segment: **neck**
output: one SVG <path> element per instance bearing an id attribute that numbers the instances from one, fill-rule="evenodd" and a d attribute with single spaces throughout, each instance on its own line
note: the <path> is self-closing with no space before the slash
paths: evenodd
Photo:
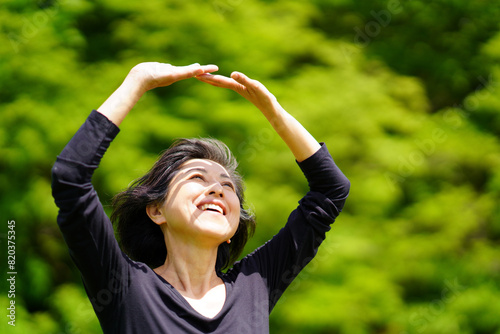
<path id="1" fill-rule="evenodd" d="M 215 269 L 218 247 L 205 247 L 192 243 L 188 244 L 176 241 L 166 235 L 165 239 L 168 251 L 165 263 L 154 271 L 165 279 L 184 296 L 197 299 L 202 297 L 209 291 L 216 286 L 221 284 L 222 280 L 217 275 Z"/>

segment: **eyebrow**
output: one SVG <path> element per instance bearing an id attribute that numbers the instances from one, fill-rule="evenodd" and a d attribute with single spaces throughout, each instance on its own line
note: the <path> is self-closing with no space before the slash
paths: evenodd
<path id="1" fill-rule="evenodd" d="M 206 169 L 202 167 L 195 167 L 197 168 L 193 168 L 186 172 L 189 173 L 193 171 L 198 171 L 203 173 L 206 174 L 208 173 Z M 227 178 L 231 180 L 232 180 L 231 177 L 224 173 L 222 173 L 221 172 L 220 177 Z"/>

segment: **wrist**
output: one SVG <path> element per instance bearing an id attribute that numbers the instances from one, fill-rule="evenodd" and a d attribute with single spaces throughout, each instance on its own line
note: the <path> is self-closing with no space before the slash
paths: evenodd
<path id="1" fill-rule="evenodd" d="M 135 80 L 131 77 L 127 76 L 120 86 L 111 95 L 97 110 L 104 115 L 116 125 L 119 126 L 130 111 L 145 92 L 144 88 Z"/>
<path id="2" fill-rule="evenodd" d="M 268 121 L 273 127 L 278 124 L 283 122 L 286 117 L 287 113 L 284 109 L 277 101 L 273 101 L 266 105 L 259 108 L 264 116 L 266 117 Z"/>
<path id="3" fill-rule="evenodd" d="M 150 89 L 147 84 L 143 77 L 133 68 L 125 78 L 120 87 L 122 89 L 127 91 L 135 96 L 139 98 Z"/>

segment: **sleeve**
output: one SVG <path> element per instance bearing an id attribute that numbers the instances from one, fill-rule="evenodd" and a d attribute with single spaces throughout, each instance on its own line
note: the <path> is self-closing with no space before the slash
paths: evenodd
<path id="1" fill-rule="evenodd" d="M 85 287 L 96 313 L 103 312 L 107 305 L 117 302 L 118 296 L 123 290 L 125 282 L 124 278 L 127 273 L 127 258 L 121 251 L 116 240 L 111 222 L 107 216 L 91 183 L 91 178 L 106 150 L 119 131 L 117 127 L 103 115 L 94 110 L 64 149 L 58 157 L 52 169 L 52 193 L 59 210 L 57 221 L 73 260 L 81 273 Z M 113 286 L 114 282 L 120 282 L 120 290 Z"/>
<path id="2" fill-rule="evenodd" d="M 271 312 L 274 306 L 285 290 L 300 272 L 315 256 L 320 245 L 323 241 L 332 224 L 341 211 L 349 193 L 350 183 L 334 162 L 326 146 L 322 143 L 320 149 L 310 157 L 298 164 L 307 179 L 310 191 L 299 201 L 298 206 L 290 215 L 286 224 L 272 239 L 242 260 L 238 266 L 248 267 L 238 269 L 247 270 L 249 266 L 259 271 L 266 282 L 269 295 L 269 312 Z"/>

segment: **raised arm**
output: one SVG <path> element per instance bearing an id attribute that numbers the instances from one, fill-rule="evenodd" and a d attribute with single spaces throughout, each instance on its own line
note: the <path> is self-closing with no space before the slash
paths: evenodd
<path id="1" fill-rule="evenodd" d="M 196 77 L 198 79 L 214 86 L 226 88 L 234 90 L 255 105 L 264 115 L 279 135 L 284 141 L 290 149 L 298 162 L 303 161 L 311 156 L 320 149 L 320 145 L 314 138 L 296 119 L 283 109 L 273 94 L 269 92 L 265 86 L 256 80 L 252 80 L 242 73 L 237 72 L 233 72 L 230 78 L 224 76 L 205 73 Z"/>
<path id="2" fill-rule="evenodd" d="M 194 64 L 186 66 L 174 66 L 169 64 L 153 62 L 147 62 L 136 65 L 129 73 L 123 82 L 119 87 L 97 110 L 104 115 L 116 125 L 119 126 L 124 119 L 143 94 L 147 91 L 158 87 L 162 87 L 170 85 L 178 81 L 190 78 L 207 73 L 210 73 L 218 70 L 217 65 L 206 65 Z"/>

